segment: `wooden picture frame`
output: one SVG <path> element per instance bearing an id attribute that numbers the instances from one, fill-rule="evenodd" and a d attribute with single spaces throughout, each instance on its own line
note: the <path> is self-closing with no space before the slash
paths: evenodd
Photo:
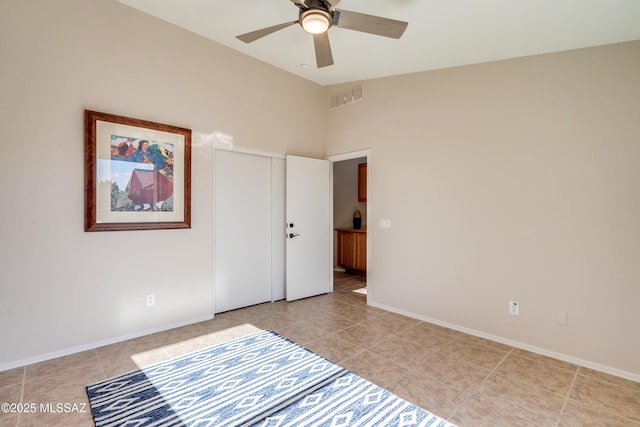
<path id="1" fill-rule="evenodd" d="M 85 110 L 85 231 L 104 231 L 178 229 L 191 227 L 190 207 L 191 191 L 191 130 L 158 123 L 89 110 Z"/>

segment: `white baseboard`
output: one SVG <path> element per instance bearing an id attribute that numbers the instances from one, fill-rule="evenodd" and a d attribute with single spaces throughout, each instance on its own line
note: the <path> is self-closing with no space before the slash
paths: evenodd
<path id="1" fill-rule="evenodd" d="M 640 375 L 575 357 L 552 351 L 502 337 L 489 334 L 484 332 L 461 326 L 409 312 L 392 307 L 368 301 L 371 306 L 395 313 L 462 332 L 475 336 L 504 344 L 513 347 L 550 357 L 583 367 L 592 369 L 612 375 L 640 383 Z"/>
<path id="2" fill-rule="evenodd" d="M 6 363 L 0 364 L 0 372 L 16 368 L 57 358 L 84 351 L 95 349 L 104 346 L 156 333 L 189 325 L 213 319 L 214 315 L 209 315 L 164 326 L 104 340 L 94 342 L 53 352 L 27 358 Z"/>

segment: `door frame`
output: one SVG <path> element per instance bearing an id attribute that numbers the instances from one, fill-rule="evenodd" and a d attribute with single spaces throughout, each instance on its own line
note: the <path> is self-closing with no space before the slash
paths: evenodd
<path id="1" fill-rule="evenodd" d="M 213 168 L 212 178 L 214 182 L 212 190 L 212 215 L 215 215 L 215 150 L 235 151 L 240 153 L 256 155 L 279 159 L 286 159 L 285 154 L 282 154 L 238 146 L 234 144 L 225 141 L 221 142 L 218 141 L 213 144 L 212 162 Z M 355 151 L 326 156 L 325 159 L 332 163 L 330 178 L 331 182 L 331 186 L 333 186 L 333 163 L 348 160 L 365 157 L 369 165 L 372 156 L 371 149 L 364 149 Z M 371 300 L 371 295 L 374 290 L 370 275 L 371 257 L 371 240 L 368 235 L 366 246 L 367 258 L 366 285 L 367 283 L 367 305 Z M 369 224 L 371 222 L 370 184 L 371 180 L 367 178 L 367 200 L 366 217 Z M 212 313 L 215 313 L 214 304 L 215 296 L 214 285 L 214 277 L 212 277 L 212 296 L 211 305 Z M 333 230 L 333 217 L 331 217 L 331 222 L 330 239 L 332 251 L 334 251 Z M 212 274 L 215 275 L 215 247 L 212 253 Z M 213 229 L 212 244 L 215 245 L 215 218 L 211 217 L 214 222 Z M 332 275 L 333 273 L 333 261 L 329 267 Z M 333 208 L 333 191 L 331 196 L 332 210 Z M 367 168 L 367 175 L 369 178 L 369 166 Z"/>
<path id="2" fill-rule="evenodd" d="M 371 299 L 371 293 L 373 289 L 369 274 L 370 270 L 371 239 L 369 237 L 369 225 L 371 224 L 370 205 L 370 185 L 369 172 L 370 168 L 369 165 L 371 158 L 371 149 L 365 149 L 328 156 L 325 158 L 332 163 L 331 172 L 331 182 L 333 186 L 333 163 L 348 160 L 365 157 L 368 165 L 367 168 L 367 200 L 366 215 L 367 223 L 366 256 L 367 269 L 365 273 L 367 290 L 367 305 Z M 335 250 L 333 239 L 333 229 L 332 232 L 332 251 Z M 333 195 L 332 193 L 332 206 L 333 204 Z"/>

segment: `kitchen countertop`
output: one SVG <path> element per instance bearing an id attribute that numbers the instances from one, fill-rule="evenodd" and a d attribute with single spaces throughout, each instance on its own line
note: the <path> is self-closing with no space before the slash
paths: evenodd
<path id="1" fill-rule="evenodd" d="M 366 228 L 357 229 L 351 228 L 335 228 L 336 231 L 349 232 L 362 233 L 366 233 Z"/>

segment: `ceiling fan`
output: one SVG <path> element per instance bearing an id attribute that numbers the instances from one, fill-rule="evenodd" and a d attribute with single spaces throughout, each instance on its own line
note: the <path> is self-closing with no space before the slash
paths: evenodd
<path id="1" fill-rule="evenodd" d="M 402 36 L 408 24 L 407 22 L 401 21 L 335 8 L 341 0 L 290 0 L 299 10 L 299 15 L 297 20 L 283 23 L 236 36 L 240 40 L 246 43 L 250 43 L 256 40 L 297 23 L 306 31 L 313 35 L 317 66 L 319 69 L 334 64 L 327 30 L 332 26 L 398 39 Z"/>

